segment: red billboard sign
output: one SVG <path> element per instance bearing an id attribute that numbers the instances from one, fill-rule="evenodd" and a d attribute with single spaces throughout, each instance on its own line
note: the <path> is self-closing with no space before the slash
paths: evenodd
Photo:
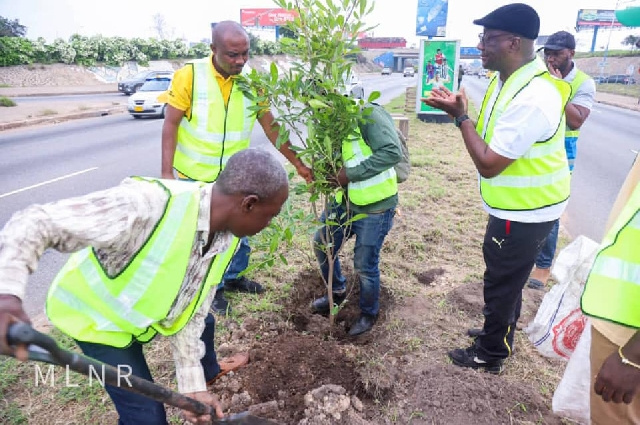
<path id="1" fill-rule="evenodd" d="M 254 8 L 250 9 L 240 9 L 240 19 L 241 25 L 246 27 L 259 26 L 277 26 L 284 25 L 286 22 L 291 21 L 297 16 L 297 12 L 280 8 Z"/>

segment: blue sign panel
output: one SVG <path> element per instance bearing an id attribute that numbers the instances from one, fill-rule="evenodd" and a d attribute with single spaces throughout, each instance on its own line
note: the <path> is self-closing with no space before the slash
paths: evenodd
<path id="1" fill-rule="evenodd" d="M 416 36 L 437 37 L 446 37 L 446 25 L 448 9 L 448 0 L 418 0 L 416 24 Z"/>
<path id="2" fill-rule="evenodd" d="M 460 56 L 480 56 L 481 52 L 478 48 L 474 47 L 461 47 L 460 50 Z"/>

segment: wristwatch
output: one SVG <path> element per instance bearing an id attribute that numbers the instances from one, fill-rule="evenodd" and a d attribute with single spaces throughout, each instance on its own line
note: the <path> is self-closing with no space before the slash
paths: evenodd
<path id="1" fill-rule="evenodd" d="M 469 119 L 469 116 L 466 114 L 464 114 L 458 117 L 455 117 L 453 121 L 455 126 L 459 128 L 463 122 Z"/>

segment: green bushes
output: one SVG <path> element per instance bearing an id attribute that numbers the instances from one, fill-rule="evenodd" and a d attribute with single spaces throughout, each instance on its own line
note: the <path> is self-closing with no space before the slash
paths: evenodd
<path id="1" fill-rule="evenodd" d="M 34 40 L 18 37 L 0 37 L 0 66 L 27 65 L 33 63 L 60 63 L 92 66 L 99 62 L 112 66 L 120 66 L 127 61 L 136 61 L 142 65 L 146 65 L 149 60 L 175 59 L 182 58 L 199 58 L 207 56 L 211 51 L 208 44 L 201 42 L 190 47 L 182 40 L 160 40 L 153 38 L 146 39 L 139 38 L 127 39 L 120 37 L 104 37 L 100 35 L 89 37 L 73 34 L 68 41 L 58 38 L 52 44 L 47 44 L 45 39 L 41 38 Z M 252 36 L 251 55 L 273 55 L 282 53 L 280 43 L 262 41 Z"/>
<path id="2" fill-rule="evenodd" d="M 16 103 L 11 99 L 7 97 L 1 96 L 0 97 L 0 106 L 5 107 L 9 107 L 16 106 Z"/>

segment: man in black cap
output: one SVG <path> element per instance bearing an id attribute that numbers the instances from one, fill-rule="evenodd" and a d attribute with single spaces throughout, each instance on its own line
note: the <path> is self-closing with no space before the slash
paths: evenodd
<path id="1" fill-rule="evenodd" d="M 571 98 L 565 109 L 566 121 L 565 148 L 570 170 L 573 171 L 577 150 L 577 141 L 581 127 L 589 115 L 593 104 L 596 90 L 595 82 L 589 75 L 578 69 L 573 61 L 573 57 L 575 53 L 575 39 L 573 35 L 565 31 L 559 31 L 549 37 L 544 46 L 544 56 L 550 74 L 565 81 L 571 85 L 572 89 Z M 536 259 L 534 269 L 529 279 L 528 286 L 535 289 L 543 289 L 550 275 L 551 266 L 555 255 L 559 226 L 559 219 L 554 225 Z"/>
<path id="2" fill-rule="evenodd" d="M 526 4 L 514 3 L 499 8 L 473 23 L 485 27 L 478 46 L 484 68 L 496 71 L 485 94 L 476 127 L 467 116 L 467 99 L 463 89 L 455 94 L 444 88 L 434 89 L 424 103 L 447 112 L 460 130 L 466 147 L 480 175 L 480 192 L 489 217 L 483 244 L 485 266 L 483 288 L 485 304 L 483 309 L 484 324 L 482 329 L 470 329 L 468 334 L 477 338 L 469 348 L 450 350 L 449 356 L 455 365 L 497 373 L 502 371 L 504 359 L 512 354 L 514 334 L 521 307 L 522 293 L 537 254 L 553 224 L 563 213 L 569 196 L 570 174 L 564 148 L 565 125 L 564 108 L 571 91 L 568 84 L 550 75 L 543 61 L 535 55 L 534 42 L 539 32 L 539 17 L 535 10 Z"/>

